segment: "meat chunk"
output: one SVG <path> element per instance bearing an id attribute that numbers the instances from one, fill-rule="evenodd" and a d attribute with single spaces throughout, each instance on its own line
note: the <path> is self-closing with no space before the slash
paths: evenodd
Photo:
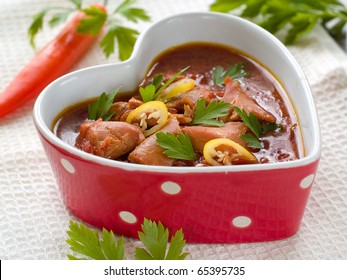
<path id="1" fill-rule="evenodd" d="M 166 103 L 166 105 L 168 109 L 173 108 L 177 110 L 179 112 L 183 112 L 184 110 L 184 106 L 187 105 L 191 107 L 191 108 L 195 107 L 196 102 L 201 98 L 204 98 L 208 104 L 212 96 L 214 96 L 214 93 L 210 90 L 206 88 L 202 87 L 197 87 L 189 91 L 185 92 L 184 92 L 172 98 L 171 99 L 170 101 Z"/>
<path id="2" fill-rule="evenodd" d="M 240 84 L 229 77 L 225 78 L 225 91 L 224 95 L 222 99 L 223 101 L 230 102 L 232 106 L 231 109 L 229 117 L 228 115 L 228 120 L 235 120 L 239 119 L 237 113 L 233 110 L 233 106 L 235 106 L 246 111 L 248 114 L 251 112 L 260 120 L 271 123 L 275 122 L 276 118 L 270 113 L 257 104 L 255 100 L 248 96 L 242 89 Z"/>
<path id="3" fill-rule="evenodd" d="M 133 97 L 127 102 L 121 101 L 120 101 L 113 103 L 109 111 L 109 113 L 113 113 L 112 120 L 115 121 L 125 121 L 129 113 L 134 109 L 138 107 L 144 103 L 140 100 Z"/>
<path id="4" fill-rule="evenodd" d="M 134 163 L 151 165 L 166 166 L 172 166 L 175 160 L 175 159 L 170 158 L 163 154 L 165 150 L 157 144 L 156 137 L 155 133 L 147 138 L 129 154 L 128 159 L 129 161 Z M 179 121 L 174 117 L 170 117 L 167 124 L 161 129 L 157 132 L 170 132 L 176 135 L 176 134 L 180 132 Z"/>
<path id="5" fill-rule="evenodd" d="M 95 122 L 91 121 L 85 122 L 81 125 L 79 134 L 76 140 L 76 147 L 86 152 L 106 158 L 115 159 L 132 151 L 136 146 L 142 142 L 145 138 L 139 128 L 133 125 L 124 122 L 112 121 L 105 122 L 103 121 L 99 120 Z"/>
<path id="6" fill-rule="evenodd" d="M 120 121 L 122 117 L 122 116 L 126 111 L 128 108 L 128 102 L 120 101 L 113 103 L 109 111 L 109 113 L 113 113 L 112 120 L 115 121 Z"/>
<path id="7" fill-rule="evenodd" d="M 182 133 L 186 133 L 190 137 L 194 150 L 195 150 L 201 153 L 203 152 L 204 145 L 209 141 L 213 139 L 220 138 L 227 138 L 236 142 L 245 147 L 245 143 L 240 136 L 246 133 L 248 128 L 241 122 L 228 122 L 222 127 L 215 127 L 193 126 L 187 126 L 182 129 Z"/>

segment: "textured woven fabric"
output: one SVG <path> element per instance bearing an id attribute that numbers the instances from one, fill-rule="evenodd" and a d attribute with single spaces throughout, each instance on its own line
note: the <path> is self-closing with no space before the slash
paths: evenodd
<path id="1" fill-rule="evenodd" d="M 262 243 L 217 245 L 193 244 L 187 245 L 190 259 L 347 259 L 347 155 L 346 151 L 347 141 L 347 57 L 322 28 L 317 27 L 313 33 L 289 49 L 296 58 L 307 76 L 312 88 L 321 126 L 323 145 L 321 161 L 299 232 L 292 237 L 284 240 Z M 65 206 L 34 126 L 32 118 L 33 100 L 12 114 L 0 120 L 0 259 L 65 259 L 69 249 L 65 241 L 69 220 L 76 219 Z M 55 5 L 62 2 L 57 0 L 2 0 L 0 8 L 0 93 L 26 62 L 33 56 L 34 52 L 29 45 L 26 32 L 31 16 L 49 4 Z M 209 0 L 168 0 L 164 1 L 147 0 L 138 2 L 145 4 L 154 21 L 168 15 L 189 11 L 208 11 Z M 117 56 L 112 56 L 107 60 L 96 45 L 86 55 L 73 69 L 99 64 L 117 61 Z M 58 29 L 51 30 L 47 28 L 37 37 L 37 47 L 41 47 L 57 33 Z M 126 238 L 126 254 L 131 257 L 139 241 Z M 146 27 L 147 23 L 137 26 L 140 30 Z"/>

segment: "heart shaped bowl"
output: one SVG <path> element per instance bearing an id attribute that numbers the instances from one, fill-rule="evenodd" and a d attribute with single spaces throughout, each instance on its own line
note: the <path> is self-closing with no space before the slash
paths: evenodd
<path id="1" fill-rule="evenodd" d="M 164 19 L 152 25 L 139 36 L 131 58 L 125 62 L 96 66 L 72 72 L 58 79 L 45 88 L 37 99 L 34 108 L 34 121 L 44 148 L 67 207 L 79 218 L 96 227 L 112 230 L 117 234 L 136 238 L 144 218 L 162 222 L 169 230 L 171 234 L 182 227 L 187 243 L 232 243 L 266 241 L 286 238 L 296 233 L 300 225 L 319 162 L 321 146 L 319 125 L 309 85 L 298 64 L 284 45 L 271 34 L 254 24 L 241 18 L 223 14 L 202 12 L 178 14 Z M 145 75 L 148 68 L 154 58 L 169 48 L 189 42 L 210 42 L 232 47 L 246 53 L 274 73 L 288 94 L 297 115 L 301 129 L 305 153 L 302 158 L 288 162 L 249 165 L 204 167 L 173 167 L 151 166 L 114 161 L 89 154 L 65 143 L 52 132 L 52 124 L 59 113 L 73 104 L 97 96 L 102 92 L 109 92 L 120 85 L 125 92 L 133 91 Z"/>

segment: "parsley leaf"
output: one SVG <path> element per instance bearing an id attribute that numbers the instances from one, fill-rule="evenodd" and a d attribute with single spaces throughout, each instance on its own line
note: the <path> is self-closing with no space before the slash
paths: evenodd
<path id="1" fill-rule="evenodd" d="M 118 13 L 122 15 L 129 20 L 135 22 L 135 24 L 139 20 L 147 21 L 151 19 L 150 18 L 144 10 L 139 8 L 133 8 L 132 5 L 138 0 L 125 0 L 124 2 L 120 4 L 120 6 L 116 9 L 114 13 Z"/>
<path id="2" fill-rule="evenodd" d="M 282 126 L 275 123 L 261 123 L 251 111 L 247 116 L 247 112 L 243 109 L 241 109 L 235 106 L 234 109 L 240 117 L 241 119 L 248 128 L 252 131 L 255 136 L 248 134 L 241 135 L 241 138 L 246 142 L 247 146 L 253 148 L 257 149 L 261 149 L 262 145 L 260 141 L 259 142 L 259 138 L 263 136 L 263 134 L 270 131 L 274 131 L 280 129 L 282 129 Z"/>
<path id="3" fill-rule="evenodd" d="M 173 133 L 169 132 L 165 133 L 163 132 L 159 132 L 157 133 L 156 134 L 157 142 L 159 146 L 165 149 L 164 154 L 170 158 L 186 160 L 195 160 L 196 156 L 190 139 L 188 135 L 186 134 L 178 133 L 177 138 Z"/>
<path id="4" fill-rule="evenodd" d="M 193 120 L 191 124 L 193 125 L 197 125 L 199 124 L 203 125 L 218 126 L 222 126 L 225 124 L 224 123 L 216 119 L 220 117 L 227 115 L 231 106 L 230 103 L 222 101 L 218 102 L 215 100 L 209 103 L 207 107 L 206 108 L 206 103 L 205 99 L 199 99 L 196 104 L 196 107 L 194 116 Z"/>
<path id="5" fill-rule="evenodd" d="M 271 131 L 281 130 L 282 128 L 282 126 L 275 123 L 263 123 L 262 125 L 262 129 L 263 133 Z"/>
<path id="6" fill-rule="evenodd" d="M 139 89 L 143 102 L 148 102 L 154 100 L 157 95 L 156 96 L 156 91 L 163 81 L 163 79 L 164 79 L 162 74 L 160 74 L 153 77 L 153 81 L 144 87 L 140 87 Z"/>
<path id="7" fill-rule="evenodd" d="M 77 222 L 70 221 L 69 231 L 67 233 L 70 239 L 65 241 L 70 245 L 70 249 L 75 252 L 93 259 L 98 260 L 120 260 L 124 259 L 124 238 L 121 236 L 117 242 L 112 231 L 108 232 L 107 230 L 103 229 L 102 234 L 102 240 L 99 239 L 99 232 L 88 228 L 82 223 L 78 224 Z M 79 258 L 72 255 L 68 255 L 68 258 L 72 260 L 80 260 L 86 258 Z"/>
<path id="8" fill-rule="evenodd" d="M 66 21 L 68 17 L 70 14 L 70 12 L 61 12 L 56 14 L 50 19 L 49 24 L 50 27 L 54 27 Z"/>
<path id="9" fill-rule="evenodd" d="M 247 75 L 248 74 L 244 69 L 244 65 L 243 63 L 239 63 L 229 67 L 226 71 L 221 66 L 217 66 L 212 69 L 212 78 L 214 82 L 216 85 L 220 85 L 224 84 L 224 79 L 229 76 L 230 78 L 235 79 L 243 77 Z"/>
<path id="10" fill-rule="evenodd" d="M 100 46 L 107 58 L 115 51 L 115 40 L 117 40 L 119 58 L 123 61 L 127 59 L 131 56 L 135 42 L 139 33 L 136 30 L 118 25 L 116 22 L 109 22 L 109 29 L 106 34 L 100 42 Z"/>
<path id="11" fill-rule="evenodd" d="M 285 43 L 287 44 L 291 44 L 297 41 L 301 37 L 305 34 L 312 30 L 320 18 L 314 15 L 312 16 L 308 16 L 304 14 L 296 14 L 296 15 L 292 17 L 291 21 L 292 25 L 291 29 L 289 30 L 286 38 L 285 39 Z"/>
<path id="12" fill-rule="evenodd" d="M 189 68 L 189 66 L 185 67 L 187 68 L 182 69 L 173 75 L 165 84 L 160 87 L 159 87 L 162 83 L 164 78 L 162 74 L 157 74 L 159 75 L 154 76 L 153 81 L 149 83 L 146 87 L 140 87 L 139 89 L 143 102 L 148 102 L 156 99 L 164 89 L 166 89 L 175 79 Z"/>
<path id="13" fill-rule="evenodd" d="M 250 128 L 257 138 L 259 138 L 262 132 L 262 127 L 260 122 L 252 112 L 247 115 L 247 112 L 243 109 L 241 109 L 235 106 L 234 109 L 237 112 L 241 119 L 248 128 Z"/>
<path id="14" fill-rule="evenodd" d="M 37 34 L 41 29 L 42 31 L 43 23 L 43 19 L 46 14 L 48 11 L 48 9 L 45 9 L 37 13 L 33 16 L 33 21 L 30 26 L 28 32 L 30 40 L 30 43 L 33 48 L 35 48 L 35 38 Z"/>
<path id="15" fill-rule="evenodd" d="M 210 9 L 212 11 L 224 12 L 228 12 L 237 8 L 238 8 L 244 4 L 245 4 L 245 0 L 236 0 L 232 1 L 228 0 L 216 0 L 215 2 L 211 4 Z"/>
<path id="16" fill-rule="evenodd" d="M 94 6 L 91 6 L 84 9 L 83 10 L 83 11 L 86 15 L 80 22 L 77 28 L 77 32 L 82 34 L 86 34 L 95 35 L 99 34 L 107 18 L 107 13 Z"/>
<path id="17" fill-rule="evenodd" d="M 182 254 L 182 251 L 186 243 L 186 242 L 184 239 L 184 235 L 182 229 L 181 229 L 177 231 L 173 237 L 172 235 L 170 246 L 166 256 L 166 260 L 183 260 L 190 254 L 186 252 Z"/>
<path id="18" fill-rule="evenodd" d="M 43 27 L 43 21 L 46 16 L 50 11 L 55 10 L 56 10 L 60 11 L 56 14 L 52 16 L 48 23 L 49 23 L 50 27 L 54 27 L 63 22 L 67 19 L 70 13 L 74 11 L 81 10 L 81 0 L 69 0 L 70 2 L 74 4 L 75 8 L 65 7 L 54 7 L 50 6 L 45 8 L 41 11 L 37 13 L 33 16 L 33 20 L 29 27 L 28 32 L 29 36 L 30 44 L 34 49 L 35 47 L 35 39 L 39 31 L 41 31 Z"/>
<path id="19" fill-rule="evenodd" d="M 300 38 L 312 30 L 316 23 L 320 22 L 329 32 L 332 36 L 338 36 L 342 34 L 342 31 L 347 22 L 347 9 L 339 0 L 304 0 L 300 1 L 294 0 L 237 0 L 233 1 L 225 0 L 215 0 L 210 6 L 211 11 L 223 12 L 227 13 L 231 11 L 241 16 L 252 20 L 269 31 L 274 34 L 284 29 L 288 30 L 283 41 L 287 44 L 295 43 Z"/>
<path id="20" fill-rule="evenodd" d="M 145 10 L 138 8 L 132 7 L 138 0 L 124 0 L 114 11 L 113 13 L 108 15 L 107 23 L 109 28 L 102 40 L 101 39 L 100 45 L 107 58 L 114 52 L 115 48 L 115 40 L 117 40 L 118 50 L 118 54 L 119 58 L 123 61 L 127 59 L 131 56 L 135 43 L 139 34 L 137 30 L 123 26 L 119 24 L 119 19 L 116 15 L 120 15 L 131 21 L 136 22 L 140 20 L 149 22 L 150 18 Z"/>
<path id="21" fill-rule="evenodd" d="M 101 95 L 95 102 L 88 106 L 88 118 L 91 120 L 96 120 L 100 118 L 105 121 L 106 121 L 110 120 L 113 115 L 113 113 L 108 114 L 108 112 L 112 105 L 113 101 L 115 97 L 118 93 L 119 91 L 119 87 L 108 94 L 107 95 L 104 91 Z"/>
<path id="22" fill-rule="evenodd" d="M 156 89 L 155 85 L 154 84 L 150 84 L 143 88 L 144 87 L 140 87 L 139 90 L 139 91 L 142 98 L 143 102 L 148 102 L 153 100 L 155 95 Z"/>
<path id="23" fill-rule="evenodd" d="M 74 4 L 77 10 L 81 10 L 82 8 L 82 0 L 68 0 Z"/>
<path id="24" fill-rule="evenodd" d="M 133 29 L 120 26 L 115 30 L 117 32 L 115 32 L 117 39 L 120 59 L 124 61 L 124 60 L 128 59 L 131 55 L 139 32 Z"/>
<path id="25" fill-rule="evenodd" d="M 255 136 L 248 134 L 243 134 L 245 135 L 241 135 L 241 139 L 243 139 L 246 143 L 248 147 L 256 149 L 261 149 L 262 147 L 262 145 L 258 138 L 255 137 Z"/>
<path id="26" fill-rule="evenodd" d="M 145 248 L 135 248 L 135 258 L 138 260 L 181 260 L 185 259 L 188 253 L 182 253 L 182 250 L 185 244 L 184 236 L 182 230 L 177 231 L 172 238 L 168 251 L 167 252 L 167 247 L 169 236 L 168 229 L 165 229 L 161 222 L 157 223 L 147 219 L 144 219 L 142 226 L 142 232 L 138 233 L 139 237 L 143 244 L 144 244 Z"/>
<path id="27" fill-rule="evenodd" d="M 117 241 L 113 232 L 103 228 L 100 236 L 99 231 L 87 228 L 83 223 L 78 223 L 70 220 L 69 230 L 67 232 L 69 239 L 65 240 L 69 244 L 72 251 L 88 258 L 80 258 L 70 254 L 67 255 L 70 260 L 85 260 L 89 259 L 102 260 L 123 260 L 125 256 L 124 243 L 124 238 L 122 235 Z M 145 218 L 142 226 L 142 232 L 138 232 L 138 236 L 146 248 L 135 247 L 135 258 L 139 260 L 182 260 L 186 258 L 189 253 L 181 253 L 186 243 L 182 229 L 179 230 L 172 236 L 170 245 L 167 251 L 167 247 L 169 236 L 168 229 L 163 226 L 161 222 L 157 223 Z"/>
<path id="28" fill-rule="evenodd" d="M 162 83 L 164 79 L 163 75 L 161 74 L 157 75 L 156 74 L 153 78 L 152 84 L 154 85 L 157 90 L 158 88 Z M 184 69 L 182 72 L 182 74 L 184 70 L 185 71 Z"/>

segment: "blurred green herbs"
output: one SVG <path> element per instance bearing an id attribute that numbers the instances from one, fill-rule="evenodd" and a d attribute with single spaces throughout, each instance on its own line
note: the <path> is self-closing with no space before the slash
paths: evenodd
<path id="1" fill-rule="evenodd" d="M 292 44 L 298 41 L 301 37 L 310 32 L 317 23 L 322 24 L 334 38 L 339 39 L 343 36 L 343 30 L 347 22 L 347 8 L 339 0 L 250 0 L 215 0 L 210 6 L 211 11 L 227 13 L 231 12 L 244 18 L 250 19 L 259 25 L 275 35 L 283 30 L 285 31 L 284 40 L 284 44 Z"/>

